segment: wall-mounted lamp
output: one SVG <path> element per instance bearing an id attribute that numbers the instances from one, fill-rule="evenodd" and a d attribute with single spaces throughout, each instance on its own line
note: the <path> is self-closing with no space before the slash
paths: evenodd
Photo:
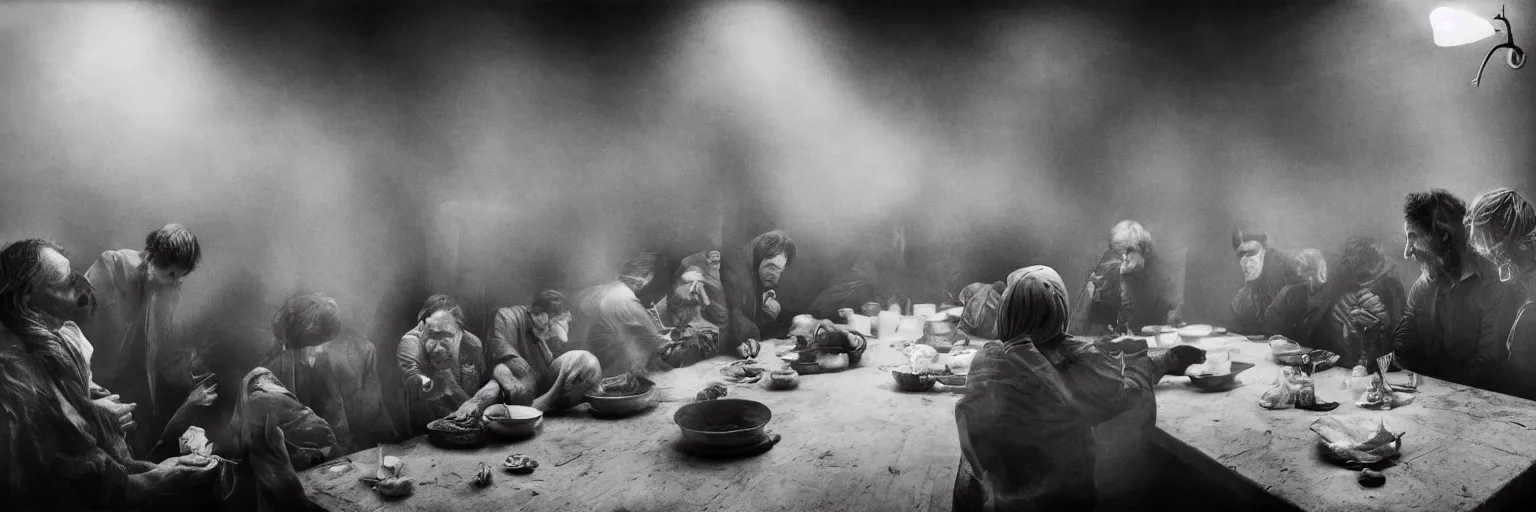
<path id="1" fill-rule="evenodd" d="M 1429 16 L 1435 44 L 1442 47 L 1460 46 L 1480 41 L 1492 36 L 1499 31 L 1489 20 L 1465 11 L 1444 7 L 1433 9 Z M 1503 22 L 1506 41 L 1489 50 L 1473 82 L 1474 85 L 1479 85 L 1484 69 L 1494 53 L 1501 49 L 1508 49 L 1507 64 L 1513 69 L 1520 69 L 1525 64 L 1525 52 L 1514 43 L 1510 24 L 1501 6 L 1501 12 L 1491 20 Z"/>

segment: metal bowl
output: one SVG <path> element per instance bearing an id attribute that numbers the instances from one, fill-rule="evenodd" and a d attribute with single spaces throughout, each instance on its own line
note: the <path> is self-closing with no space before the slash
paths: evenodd
<path id="1" fill-rule="evenodd" d="M 1208 391 L 1225 391 L 1234 388 L 1236 384 L 1236 377 L 1243 372 L 1256 366 L 1251 363 L 1239 361 L 1232 361 L 1230 372 L 1222 375 L 1203 375 L 1190 377 L 1191 384 L 1200 389 Z"/>
<path id="2" fill-rule="evenodd" d="M 684 440 L 699 446 L 719 447 L 732 447 L 745 446 L 760 442 L 765 436 L 765 427 L 772 418 L 771 410 L 764 404 L 749 400 L 724 398 L 710 401 L 690 403 L 681 407 L 674 415 L 674 422 L 680 427 Z"/>
<path id="3" fill-rule="evenodd" d="M 910 365 L 902 365 L 893 367 L 882 367 L 882 369 L 890 372 L 896 383 L 897 388 L 903 391 L 926 391 L 931 389 L 938 380 L 932 375 L 913 373 Z"/>
<path id="4" fill-rule="evenodd" d="M 515 438 L 527 437 L 535 434 L 542 423 L 543 413 L 536 408 L 524 406 L 511 406 L 498 404 L 487 408 L 483 418 L 487 428 L 492 433 L 502 437 Z"/>
<path id="5" fill-rule="evenodd" d="M 798 382 L 798 373 L 792 370 L 780 370 L 769 373 L 766 379 L 768 389 L 777 390 L 782 390 L 791 389 L 797 386 Z"/>
<path id="6" fill-rule="evenodd" d="M 648 379 L 640 378 L 640 389 L 636 393 L 624 395 L 612 395 L 607 393 L 597 394 L 588 393 L 584 396 L 596 415 L 608 417 L 619 417 L 632 415 L 649 409 L 655 405 L 655 384 Z"/>

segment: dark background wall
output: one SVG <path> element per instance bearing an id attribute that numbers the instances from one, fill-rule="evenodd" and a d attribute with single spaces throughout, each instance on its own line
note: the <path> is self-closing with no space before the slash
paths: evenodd
<path id="1" fill-rule="evenodd" d="M 410 327 L 415 308 L 430 291 L 454 292 L 469 304 L 477 332 L 491 307 L 522 302 L 540 287 L 576 288 L 610 279 L 624 255 L 646 246 L 678 256 L 719 243 L 738 244 L 768 227 L 784 227 L 801 243 L 803 259 L 790 276 L 791 300 L 806 300 L 881 218 L 907 221 L 916 262 L 961 272 L 964 281 L 993 280 L 1030 263 L 1053 265 L 1071 281 L 1080 280 L 1116 220 L 1139 218 L 1176 253 L 1187 254 L 1186 298 L 1191 321 L 1228 322 L 1227 303 L 1240 281 L 1227 236 L 1239 224 L 1264 227 L 1279 245 L 1330 247 L 1357 232 L 1400 246 L 1403 194 L 1439 185 L 1465 196 L 1504 184 L 1536 196 L 1535 71 L 1511 71 L 1496 58 L 1479 89 L 1469 83 L 1489 42 L 1449 49 L 1432 46 L 1426 15 L 1439 2 L 1308 2 L 1212 7 L 1210 2 L 1106 2 L 882 7 L 765 3 L 574 6 L 543 4 L 500 10 L 401 8 L 288 10 L 155 4 L 25 3 L 4 6 L 0 25 L 0 234 L 7 240 L 47 234 L 73 248 L 82 271 L 102 249 L 141 246 L 146 231 L 172 220 L 190 225 L 204 242 L 206 265 L 186 285 L 181 316 L 197 336 L 257 337 L 282 297 L 302 286 L 340 298 L 359 327 L 383 342 Z M 1536 23 L 1536 9 L 1518 3 L 1509 14 L 1523 35 Z M 1497 2 L 1455 3 L 1491 16 Z M 721 211 L 756 213 L 721 220 Z"/>

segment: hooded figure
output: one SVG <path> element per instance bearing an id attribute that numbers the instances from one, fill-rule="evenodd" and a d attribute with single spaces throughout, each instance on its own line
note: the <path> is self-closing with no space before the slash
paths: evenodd
<path id="1" fill-rule="evenodd" d="M 1396 267 L 1387 261 L 1383 248 L 1373 239 L 1365 237 L 1351 237 L 1345 244 L 1335 265 L 1327 266 L 1316 250 L 1309 249 L 1298 253 L 1301 273 L 1307 277 L 1307 282 L 1288 286 L 1276 297 L 1265 314 L 1265 333 L 1282 335 L 1310 348 L 1330 351 L 1340 356 L 1339 364 L 1347 368 L 1362 363 L 1374 372 L 1375 359 L 1391 351 L 1391 337 L 1397 326 L 1406 300 L 1406 291 L 1396 275 Z"/>
<path id="2" fill-rule="evenodd" d="M 997 313 L 1002 294 L 1006 287 L 1006 283 L 999 281 L 991 284 L 983 283 L 974 283 L 963 288 L 958 298 L 963 308 L 962 316 L 957 327 L 965 334 L 984 340 L 997 340 Z"/>
<path id="3" fill-rule="evenodd" d="M 725 291 L 729 315 L 721 341 L 726 347 L 737 348 L 737 357 L 755 357 L 755 351 L 750 346 L 762 340 L 783 338 L 789 327 L 793 314 L 783 310 L 779 300 L 777 287 L 782 274 L 795 260 L 797 251 L 795 243 L 783 230 L 775 230 L 757 236 L 738 253 L 727 256 L 722 269 L 722 284 Z M 745 352 L 741 347 L 749 344 Z"/>
<path id="4" fill-rule="evenodd" d="M 1092 427 L 1152 399 L 1152 388 L 1164 373 L 1181 372 L 1189 365 L 1203 361 L 1203 352 L 1187 345 L 1149 355 L 1144 345 L 1134 352 L 1111 353 L 1100 350 L 1094 343 L 1066 334 L 1070 311 L 1067 291 L 1058 274 L 1048 267 L 1034 265 L 1009 275 L 999 311 L 998 332 L 1003 341 L 987 342 L 973 360 L 965 393 L 956 406 L 956 418 L 963 458 L 957 475 L 954 510 L 998 510 L 1021 511 L 1094 510 L 1096 502 L 1094 478 L 1095 448 Z"/>
<path id="5" fill-rule="evenodd" d="M 671 342 L 662 352 L 662 357 L 673 367 L 687 366 L 723 353 L 733 353 L 734 349 L 722 353 L 719 339 L 722 325 L 726 323 L 729 313 L 720 277 L 722 254 L 715 250 L 708 250 L 684 257 L 674 277 L 672 290 L 654 307 L 664 329 L 669 329 Z"/>
<path id="6" fill-rule="evenodd" d="M 1243 273 L 1244 283 L 1233 299 L 1231 308 L 1236 320 L 1237 332 L 1248 334 L 1273 334 L 1264 331 L 1264 316 L 1270 305 L 1285 287 L 1304 282 L 1305 278 L 1297 267 L 1297 259 L 1277 249 L 1269 247 L 1265 233 L 1238 230 L 1232 237 L 1232 245 Z"/>
<path id="7" fill-rule="evenodd" d="M 339 454 L 337 438 L 327 422 L 301 402 L 271 371 L 258 367 L 250 372 L 240 383 L 240 398 L 231 423 L 233 437 L 245 462 L 238 470 L 237 489 L 225 509 L 264 512 L 325 510 L 308 500 L 297 474 Z"/>

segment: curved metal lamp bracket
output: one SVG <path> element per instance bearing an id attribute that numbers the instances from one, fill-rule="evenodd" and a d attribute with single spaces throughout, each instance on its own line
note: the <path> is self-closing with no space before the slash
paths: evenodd
<path id="1" fill-rule="evenodd" d="M 1490 49 L 1480 67 L 1476 77 L 1472 82 L 1475 86 L 1480 84 L 1483 72 L 1494 53 L 1501 49 L 1509 49 L 1506 62 L 1513 69 L 1520 69 L 1525 64 L 1525 51 L 1514 43 L 1511 25 L 1504 13 L 1504 7 L 1501 5 L 1501 12 L 1492 19 L 1503 22 L 1505 26 L 1506 41 Z"/>

